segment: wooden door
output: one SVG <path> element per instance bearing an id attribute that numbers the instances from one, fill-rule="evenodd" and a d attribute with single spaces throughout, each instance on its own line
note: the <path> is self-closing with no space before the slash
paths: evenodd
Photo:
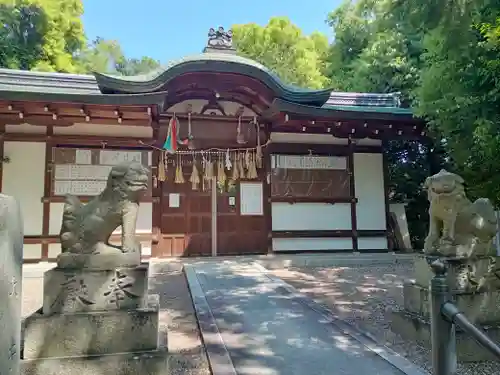
<path id="1" fill-rule="evenodd" d="M 212 194 L 212 181 L 203 181 L 195 190 L 189 181 L 192 169 L 192 164 L 188 159 L 183 167 L 184 183 L 175 183 L 175 171 L 169 169 L 167 173 L 167 181 L 160 182 L 162 194 L 160 198 L 161 204 L 160 236 L 158 245 L 154 256 L 158 257 L 181 256 L 212 256 L 212 229 L 216 230 L 216 255 L 234 255 L 267 253 L 267 239 L 266 220 L 264 215 L 242 215 L 241 208 L 241 185 L 245 180 L 231 184 L 226 182 L 225 184 L 215 183 L 216 189 Z M 259 178 L 250 183 L 263 184 L 263 171 L 259 171 Z M 217 218 L 216 225 L 213 229 L 212 216 Z M 214 199 L 216 203 L 214 208 L 212 204 Z"/>
<path id="2" fill-rule="evenodd" d="M 258 254 L 267 253 L 267 237 L 266 222 L 264 214 L 260 215 L 245 215 L 242 211 L 241 185 L 248 182 L 244 180 L 228 185 L 225 189 L 218 185 L 217 194 L 217 255 L 231 255 Z M 251 184 L 263 184 L 262 180 L 248 181 Z M 264 207 L 264 198 L 262 195 L 262 207 Z"/>
<path id="3" fill-rule="evenodd" d="M 181 256 L 211 256 L 211 248 L 212 212 L 210 183 L 200 184 L 199 189 L 193 191 L 189 178 L 191 174 L 192 166 L 190 162 L 183 166 L 184 183 L 175 183 L 175 170 L 167 170 L 167 181 L 160 182 L 162 194 L 160 198 L 161 202 L 160 240 L 158 246 L 156 257 Z"/>

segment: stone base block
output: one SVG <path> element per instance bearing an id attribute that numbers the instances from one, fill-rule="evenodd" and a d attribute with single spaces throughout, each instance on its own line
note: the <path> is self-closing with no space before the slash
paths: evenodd
<path id="1" fill-rule="evenodd" d="M 155 350 L 158 346 L 158 330 L 159 310 L 158 295 L 155 300 L 150 302 L 147 308 L 132 310 L 95 311 L 64 314 L 58 314 L 47 316 L 40 311 L 31 315 L 23 323 L 23 359 L 96 355 Z"/>
<path id="2" fill-rule="evenodd" d="M 101 253 L 99 254 L 90 254 L 72 253 L 66 252 L 62 253 L 57 256 L 57 265 L 59 268 L 70 269 L 80 269 L 103 270 L 111 270 L 122 267 L 135 267 L 140 265 L 141 250 L 139 245 L 138 250 L 130 253 L 123 253 L 117 248 L 109 247 L 115 251 Z"/>
<path id="3" fill-rule="evenodd" d="M 447 282 L 452 292 L 465 292 L 470 291 L 471 287 L 470 278 L 478 280 L 485 276 L 491 261 L 491 257 L 485 257 L 483 258 L 472 258 L 468 259 L 460 258 L 447 258 Z M 415 259 L 414 265 L 415 269 L 415 283 L 421 286 L 428 286 L 433 276 L 433 274 L 426 257 L 424 256 L 420 256 Z M 435 258 L 429 257 L 429 259 L 437 259 Z"/>
<path id="4" fill-rule="evenodd" d="M 44 287 L 43 314 L 48 315 L 56 313 L 70 313 L 103 310 L 130 309 L 144 308 L 147 304 L 148 276 L 148 265 L 144 264 L 138 267 L 109 270 L 68 269 L 54 268 L 44 273 Z"/>
<path id="5" fill-rule="evenodd" d="M 404 311 L 392 312 L 391 330 L 410 342 L 415 340 L 418 344 L 431 349 L 431 343 L 430 322 L 427 320 L 415 314 Z M 473 362 L 499 360 L 478 344 L 473 339 L 457 328 L 456 335 L 457 360 L 463 362 Z M 500 343 L 500 324 L 496 326 L 483 326 L 481 327 L 492 340 Z"/>
<path id="6" fill-rule="evenodd" d="M 90 357 L 52 358 L 48 358 L 29 360 L 22 360 L 20 375 L 114 375 L 118 374 L 123 375 L 171 375 L 171 370 L 169 365 L 171 361 L 171 356 L 165 351 L 150 351 L 152 352 L 132 353 L 124 353 L 111 355 Z"/>
<path id="7" fill-rule="evenodd" d="M 500 290 L 477 293 L 459 293 L 453 295 L 454 302 L 460 311 L 464 313 L 466 317 L 474 323 L 483 324 L 500 324 Z M 430 319 L 430 313 L 429 294 L 428 289 L 411 282 L 405 282 L 403 287 L 404 307 L 407 311 L 423 317 L 426 319 Z"/>

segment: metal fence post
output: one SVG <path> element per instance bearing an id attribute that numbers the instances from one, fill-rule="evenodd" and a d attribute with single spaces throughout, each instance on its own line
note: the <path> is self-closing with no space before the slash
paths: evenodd
<path id="1" fill-rule="evenodd" d="M 457 368 L 455 325 L 443 316 L 442 311 L 442 307 L 445 303 L 450 301 L 450 296 L 449 289 L 446 278 L 446 265 L 439 259 L 432 262 L 431 267 L 434 273 L 434 277 L 430 280 L 430 296 L 431 327 L 432 355 L 433 375 L 452 375 L 456 374 Z"/>

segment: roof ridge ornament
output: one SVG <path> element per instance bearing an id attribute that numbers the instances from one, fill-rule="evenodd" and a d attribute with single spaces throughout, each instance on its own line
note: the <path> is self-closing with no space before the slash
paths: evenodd
<path id="1" fill-rule="evenodd" d="M 208 34 L 208 38 L 207 45 L 203 52 L 216 52 L 235 53 L 235 50 L 233 46 L 232 39 L 233 34 L 231 29 L 225 32 L 224 27 L 220 26 L 216 29 L 214 28 L 210 28 Z"/>

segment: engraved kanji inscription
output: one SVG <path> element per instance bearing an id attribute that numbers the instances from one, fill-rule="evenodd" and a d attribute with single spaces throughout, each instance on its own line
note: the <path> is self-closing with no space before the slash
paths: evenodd
<path id="1" fill-rule="evenodd" d="M 134 284 L 135 280 L 134 278 L 121 271 L 116 271 L 116 274 L 114 278 L 112 278 L 111 282 L 108 287 L 108 290 L 104 294 L 105 297 L 108 303 L 117 307 L 119 307 L 122 301 L 126 299 L 136 299 L 140 297 L 131 290 Z"/>

